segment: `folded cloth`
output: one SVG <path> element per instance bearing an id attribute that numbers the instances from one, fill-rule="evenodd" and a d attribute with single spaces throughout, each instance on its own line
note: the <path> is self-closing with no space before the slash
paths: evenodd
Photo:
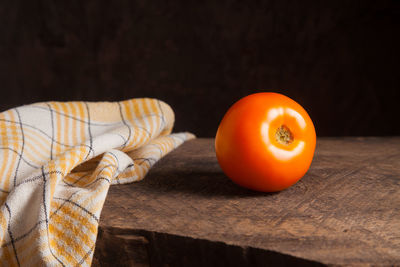
<path id="1" fill-rule="evenodd" d="M 161 100 L 143 98 L 117 102 L 47 102 L 23 106 L 0 113 L 0 239 L 0 262 L 6 266 L 44 265 L 49 266 L 90 266 L 95 246 L 100 214 L 110 185 L 127 183 L 137 181 L 143 178 L 151 167 L 163 156 L 187 140 L 195 137 L 189 133 L 171 134 L 174 121 L 174 114 L 171 108 Z"/>

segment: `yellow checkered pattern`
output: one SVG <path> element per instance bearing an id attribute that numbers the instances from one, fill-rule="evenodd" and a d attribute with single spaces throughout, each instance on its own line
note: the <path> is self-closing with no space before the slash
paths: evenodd
<path id="1" fill-rule="evenodd" d="M 168 105 L 156 99 L 143 98 L 117 102 L 47 102 L 23 106 L 0 113 L 0 249 L 0 263 L 4 266 L 90 266 L 94 251 L 100 214 L 110 185 L 137 181 L 143 178 L 151 167 L 162 157 L 185 141 L 195 137 L 189 133 L 171 134 L 174 121 L 174 113 Z"/>

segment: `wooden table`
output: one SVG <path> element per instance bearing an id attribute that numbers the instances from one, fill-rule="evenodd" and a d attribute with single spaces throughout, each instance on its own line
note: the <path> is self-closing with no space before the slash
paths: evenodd
<path id="1" fill-rule="evenodd" d="M 215 156 L 213 139 L 198 139 L 187 142 L 157 163 L 143 181 L 126 185 L 112 186 L 102 212 L 95 256 L 94 265 L 175 266 L 237 266 L 296 265 L 341 265 L 354 264 L 381 265 L 400 264 L 400 137 L 382 138 L 319 138 L 313 163 L 305 177 L 292 187 L 279 193 L 257 193 L 236 186 L 221 171 Z"/>

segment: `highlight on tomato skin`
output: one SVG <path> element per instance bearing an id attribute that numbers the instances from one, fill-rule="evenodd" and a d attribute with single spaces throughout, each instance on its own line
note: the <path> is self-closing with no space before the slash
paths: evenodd
<path id="1" fill-rule="evenodd" d="M 313 122 L 303 107 L 293 100 L 281 94 L 270 92 L 256 93 L 245 97 L 236 102 L 225 114 L 217 130 L 215 141 L 215 150 L 218 161 L 225 174 L 234 182 L 239 185 L 256 191 L 271 192 L 281 191 L 293 185 L 305 175 L 311 164 L 314 154 L 316 142 L 316 135 Z"/>

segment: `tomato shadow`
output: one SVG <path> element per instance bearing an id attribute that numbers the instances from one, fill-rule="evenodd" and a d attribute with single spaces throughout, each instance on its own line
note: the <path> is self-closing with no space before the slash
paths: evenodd
<path id="1" fill-rule="evenodd" d="M 151 172 L 144 180 L 136 185 L 147 191 L 171 192 L 203 196 L 204 197 L 216 197 L 239 198 L 263 196 L 263 197 L 275 195 L 280 193 L 271 193 L 259 192 L 247 189 L 240 186 L 231 181 L 222 171 L 206 171 L 202 170 L 182 171 L 177 170 L 175 171 L 162 172 L 158 171 Z"/>

